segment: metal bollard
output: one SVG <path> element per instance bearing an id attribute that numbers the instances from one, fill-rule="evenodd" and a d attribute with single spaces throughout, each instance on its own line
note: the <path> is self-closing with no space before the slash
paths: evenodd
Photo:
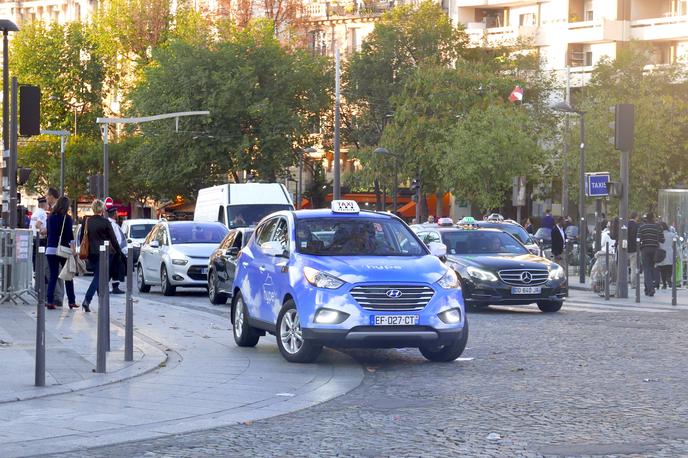
<path id="1" fill-rule="evenodd" d="M 564 263 L 565 275 L 566 297 L 570 296 L 569 295 L 568 293 L 569 281 L 569 271 L 568 252 L 566 245 L 563 253 L 564 259 L 563 258 Z"/>
<path id="2" fill-rule="evenodd" d="M 99 248 L 99 264 L 98 301 L 99 299 L 97 338 L 97 363 L 96 372 L 101 373 L 106 373 L 106 354 L 107 348 L 106 335 L 108 332 L 108 327 L 106 321 L 106 316 L 105 312 L 106 304 L 105 292 L 107 291 L 107 277 L 105 277 L 108 260 L 107 246 L 102 244 Z"/>
<path id="3" fill-rule="evenodd" d="M 635 302 L 640 304 L 640 277 L 641 259 L 640 240 L 638 237 L 636 240 L 636 279 L 636 298 Z"/>
<path id="4" fill-rule="evenodd" d="M 128 244 L 127 261 L 126 293 L 125 302 L 126 306 L 125 315 L 125 344 L 124 361 L 133 361 L 133 300 L 132 296 L 133 284 L 133 244 Z"/>
<path id="5" fill-rule="evenodd" d="M 610 286 L 609 255 L 609 244 L 607 241 L 606 245 L 605 260 L 606 268 L 606 272 L 604 282 L 604 296 L 606 301 L 610 300 Z"/>
<path id="6" fill-rule="evenodd" d="M 105 302 L 105 307 L 104 311 L 106 319 L 106 351 L 111 351 L 110 312 L 110 293 L 109 289 L 110 279 L 110 251 L 109 247 L 110 245 L 109 241 L 104 241 L 104 243 L 106 254 L 106 263 L 104 276 L 105 278 L 104 286 Z"/>
<path id="7" fill-rule="evenodd" d="M 675 306 L 677 305 L 677 291 L 676 282 L 677 284 L 676 275 L 676 268 L 677 252 L 676 254 L 677 246 L 677 239 L 678 238 L 674 237 L 672 243 L 672 273 L 671 277 L 672 287 L 672 305 Z"/>
<path id="8" fill-rule="evenodd" d="M 36 339 L 35 386 L 45 386 L 45 301 L 46 289 L 44 272 L 45 254 L 45 247 L 39 247 L 36 257 L 36 262 L 37 266 L 36 271 L 37 301 L 37 318 Z"/>

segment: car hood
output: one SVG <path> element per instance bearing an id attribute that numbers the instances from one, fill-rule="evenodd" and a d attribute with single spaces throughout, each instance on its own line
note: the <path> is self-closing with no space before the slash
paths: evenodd
<path id="1" fill-rule="evenodd" d="M 213 251 L 217 248 L 218 244 L 213 243 L 205 244 L 176 244 L 172 246 L 172 251 L 175 251 L 189 257 L 196 258 L 209 258 Z"/>
<path id="2" fill-rule="evenodd" d="M 404 256 L 319 256 L 303 255 L 303 265 L 320 270 L 335 276 L 350 284 L 373 282 L 396 283 L 426 283 L 431 284 L 437 281 L 443 276 L 447 269 L 437 257 L 429 255 L 408 257 Z"/>
<path id="3" fill-rule="evenodd" d="M 554 263 L 545 258 L 531 254 L 527 254 L 513 255 L 506 254 L 502 255 L 465 255 L 461 256 L 453 255 L 448 256 L 448 261 L 465 267 L 470 266 L 492 269 L 518 268 L 531 269 L 538 269 L 547 268 Z"/>

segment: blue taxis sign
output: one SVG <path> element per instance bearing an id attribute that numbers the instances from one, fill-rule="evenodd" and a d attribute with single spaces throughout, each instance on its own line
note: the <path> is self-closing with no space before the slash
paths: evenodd
<path id="1" fill-rule="evenodd" d="M 586 195 L 589 197 L 607 197 L 609 194 L 607 185 L 610 180 L 610 174 L 607 172 L 599 172 L 597 173 L 590 173 L 586 174 Z"/>

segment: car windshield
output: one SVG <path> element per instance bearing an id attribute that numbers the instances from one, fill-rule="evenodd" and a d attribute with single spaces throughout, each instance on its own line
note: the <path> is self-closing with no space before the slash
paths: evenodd
<path id="1" fill-rule="evenodd" d="M 144 239 L 155 225 L 153 222 L 149 224 L 136 224 L 130 226 L 130 231 L 129 238 L 136 239 Z"/>
<path id="2" fill-rule="evenodd" d="M 323 256 L 353 256 L 357 255 L 378 256 L 420 256 L 428 254 L 426 250 L 405 225 L 396 219 L 387 219 L 358 217 L 349 219 L 339 218 L 318 218 L 298 220 L 296 235 L 297 248 L 300 253 Z"/>
<path id="3" fill-rule="evenodd" d="M 442 232 L 442 238 L 443 242 L 447 247 L 449 254 L 456 255 L 474 255 L 497 254 L 526 254 L 530 252 L 512 236 L 504 232 L 488 231 L 446 231 Z"/>
<path id="4" fill-rule="evenodd" d="M 293 210 L 293 206 L 286 204 L 258 204 L 254 205 L 231 205 L 227 207 L 229 226 L 230 228 L 255 226 L 266 216 L 277 211 L 288 210 Z"/>
<path id="5" fill-rule="evenodd" d="M 493 228 L 501 230 L 510 234 L 516 237 L 521 243 L 526 244 L 530 243 L 530 237 L 526 230 L 521 226 L 516 224 L 500 223 L 483 223 L 478 226 L 482 227 Z"/>
<path id="6" fill-rule="evenodd" d="M 551 239 L 551 230 L 546 228 L 539 228 L 536 232 L 534 236 L 537 240 L 538 239 L 546 241 L 550 241 Z"/>
<path id="7" fill-rule="evenodd" d="M 180 224 L 169 224 L 171 240 L 171 244 L 191 244 L 200 243 L 219 244 L 228 232 L 227 228 L 219 224 L 189 223 L 184 223 Z"/>

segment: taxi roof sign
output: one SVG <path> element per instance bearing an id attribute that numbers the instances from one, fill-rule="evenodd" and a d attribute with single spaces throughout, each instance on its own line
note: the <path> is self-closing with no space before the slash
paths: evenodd
<path id="1" fill-rule="evenodd" d="M 460 222 L 460 224 L 473 224 L 476 222 L 475 218 L 470 216 L 465 216 Z"/>
<path id="2" fill-rule="evenodd" d="M 333 200 L 331 203 L 331 209 L 333 213 L 359 213 L 360 209 L 356 201 L 350 200 Z"/>
<path id="3" fill-rule="evenodd" d="M 447 217 L 443 217 L 438 219 L 437 224 L 440 226 L 451 226 L 453 225 L 453 221 L 451 218 Z"/>

